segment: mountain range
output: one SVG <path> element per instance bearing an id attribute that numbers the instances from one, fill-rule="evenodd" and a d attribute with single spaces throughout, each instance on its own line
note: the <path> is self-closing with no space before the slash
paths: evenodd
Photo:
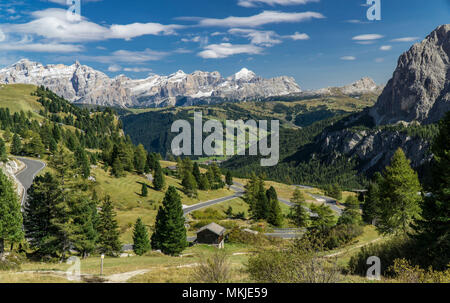
<path id="1" fill-rule="evenodd" d="M 301 92 L 300 88 L 293 78 L 284 76 L 268 79 L 264 79 L 246 68 L 227 78 L 222 77 L 219 72 L 210 72 L 196 71 L 191 74 L 187 74 L 180 70 L 168 76 L 152 75 L 145 79 L 131 79 L 123 75 L 112 78 L 101 72 L 78 62 L 72 65 L 68 66 L 62 64 L 45 66 L 40 63 L 23 59 L 16 63 L 0 70 L 0 83 L 5 84 L 23 83 L 28 84 L 43 85 L 71 102 L 78 103 L 108 106 L 131 107 L 162 107 L 174 105 L 191 105 L 199 103 L 212 103 L 222 101 L 239 101 L 291 94 Z"/>

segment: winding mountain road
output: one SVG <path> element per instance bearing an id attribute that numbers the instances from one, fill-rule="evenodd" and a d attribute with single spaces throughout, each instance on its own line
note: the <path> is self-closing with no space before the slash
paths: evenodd
<path id="1" fill-rule="evenodd" d="M 44 162 L 37 160 L 32 160 L 27 158 L 19 157 L 14 157 L 18 160 L 24 163 L 26 166 L 25 168 L 16 174 L 16 177 L 20 183 L 21 183 L 24 188 L 24 194 L 23 194 L 21 203 L 23 207 L 23 205 L 26 199 L 27 191 L 31 186 L 36 175 L 45 168 L 46 164 Z"/>

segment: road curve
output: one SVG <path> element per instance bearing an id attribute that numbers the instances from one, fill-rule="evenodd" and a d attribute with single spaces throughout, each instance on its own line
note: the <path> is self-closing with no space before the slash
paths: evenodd
<path id="1" fill-rule="evenodd" d="M 22 202 L 21 200 L 22 207 L 26 197 L 27 191 L 31 186 L 35 177 L 40 171 L 44 169 L 46 165 L 44 162 L 37 160 L 32 160 L 27 158 L 19 157 L 14 157 L 18 160 L 24 163 L 26 166 L 23 170 L 16 174 L 16 177 L 20 183 L 21 183 L 24 188 L 24 193 L 22 197 Z"/>

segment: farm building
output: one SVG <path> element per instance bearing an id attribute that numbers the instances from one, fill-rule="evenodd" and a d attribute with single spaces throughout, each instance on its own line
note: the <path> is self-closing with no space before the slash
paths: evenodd
<path id="1" fill-rule="evenodd" d="M 200 244 L 207 244 L 216 246 L 219 248 L 224 248 L 224 236 L 226 229 L 223 227 L 215 223 L 211 223 L 198 230 L 197 233 L 197 237 L 196 242 Z"/>

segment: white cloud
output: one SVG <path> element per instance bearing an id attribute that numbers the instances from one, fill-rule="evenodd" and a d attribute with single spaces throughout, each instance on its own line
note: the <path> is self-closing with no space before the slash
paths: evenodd
<path id="1" fill-rule="evenodd" d="M 112 65 L 108 67 L 108 71 L 113 72 L 117 72 L 122 70 L 122 67 L 118 65 L 114 64 L 115 65 Z"/>
<path id="2" fill-rule="evenodd" d="M 356 60 L 356 57 L 352 56 L 344 56 L 340 58 L 341 60 L 348 61 L 352 61 Z"/>
<path id="3" fill-rule="evenodd" d="M 321 0 L 239 0 L 237 5 L 244 7 L 254 7 L 258 5 L 259 4 L 266 4 L 274 6 L 275 5 L 283 5 L 281 6 L 295 5 L 306 4 L 312 2 L 318 2 Z"/>
<path id="4" fill-rule="evenodd" d="M 75 42 L 100 41 L 110 39 L 123 39 L 127 40 L 144 35 L 168 35 L 175 34 L 175 30 L 184 27 L 180 25 L 164 25 L 157 23 L 136 23 L 125 25 L 119 25 L 103 26 L 90 21 L 82 16 L 81 22 L 70 22 L 66 17 L 67 12 L 63 9 L 51 8 L 46 10 L 36 11 L 31 14 L 33 20 L 27 23 L 19 24 L 8 24 L 3 27 L 7 32 L 22 34 L 30 34 L 50 39 L 66 42 Z"/>
<path id="5" fill-rule="evenodd" d="M 299 40 L 309 40 L 310 38 L 308 34 L 304 33 L 295 32 L 295 34 L 286 36 L 285 37 L 289 38 L 296 41 Z"/>
<path id="6" fill-rule="evenodd" d="M 82 46 L 70 44 L 46 43 L 8 43 L 6 44 L 0 44 L 0 51 L 13 51 L 36 52 L 59 53 L 69 53 L 80 52 L 84 49 Z"/>
<path id="7" fill-rule="evenodd" d="M 420 39 L 419 37 L 404 37 L 400 38 L 392 39 L 391 42 L 412 42 L 416 41 Z"/>
<path id="8" fill-rule="evenodd" d="M 207 45 L 209 41 L 209 38 L 206 36 L 195 36 L 191 38 L 182 38 L 181 41 L 186 43 L 191 42 L 199 43 L 202 46 Z"/>
<path id="9" fill-rule="evenodd" d="M 384 37 L 383 35 L 375 34 L 365 34 L 363 35 L 359 35 L 352 38 L 352 40 L 359 41 L 372 40 L 376 40 L 380 39 Z"/>
<path id="10" fill-rule="evenodd" d="M 146 72 L 150 72 L 153 70 L 149 68 L 135 67 L 127 67 L 123 69 L 126 72 L 132 72 L 137 73 Z"/>
<path id="11" fill-rule="evenodd" d="M 261 13 L 256 15 L 245 17 L 237 17 L 231 16 L 223 19 L 207 18 L 195 18 L 190 17 L 180 18 L 178 19 L 190 20 L 194 20 L 198 21 L 200 26 L 204 26 L 211 27 L 215 26 L 220 27 L 251 27 L 249 28 L 256 27 L 268 24 L 279 23 L 287 23 L 300 22 L 307 21 L 313 19 L 320 19 L 325 18 L 322 14 L 315 12 L 311 12 L 291 13 L 275 11 L 264 11 Z"/>
<path id="12" fill-rule="evenodd" d="M 278 44 L 282 42 L 279 38 L 278 34 L 273 31 L 262 31 L 249 29 L 245 29 L 233 28 L 228 31 L 230 34 L 235 35 L 240 35 L 249 38 L 252 44 L 260 45 L 269 47 L 275 44 Z"/>
<path id="13" fill-rule="evenodd" d="M 380 47 L 380 50 L 384 51 L 388 51 L 392 49 L 392 46 L 390 45 L 384 45 Z"/>
<path id="14" fill-rule="evenodd" d="M 2 42 L 6 40 L 6 36 L 0 28 L 0 42 Z"/>
<path id="15" fill-rule="evenodd" d="M 120 62 L 121 63 L 142 63 L 152 61 L 156 61 L 161 59 L 168 55 L 168 53 L 155 51 L 148 49 L 142 51 L 137 51 L 119 50 L 114 52 L 110 55 L 100 56 L 81 56 L 80 58 L 81 60 L 92 61 L 108 64 L 112 64 L 113 66 Z"/>
<path id="16" fill-rule="evenodd" d="M 206 46 L 204 51 L 201 52 L 197 55 L 206 59 L 212 59 L 225 58 L 233 55 L 240 54 L 260 54 L 263 50 L 262 48 L 251 44 L 245 45 L 235 45 L 228 43 L 223 43 L 219 44 L 213 44 Z"/>

